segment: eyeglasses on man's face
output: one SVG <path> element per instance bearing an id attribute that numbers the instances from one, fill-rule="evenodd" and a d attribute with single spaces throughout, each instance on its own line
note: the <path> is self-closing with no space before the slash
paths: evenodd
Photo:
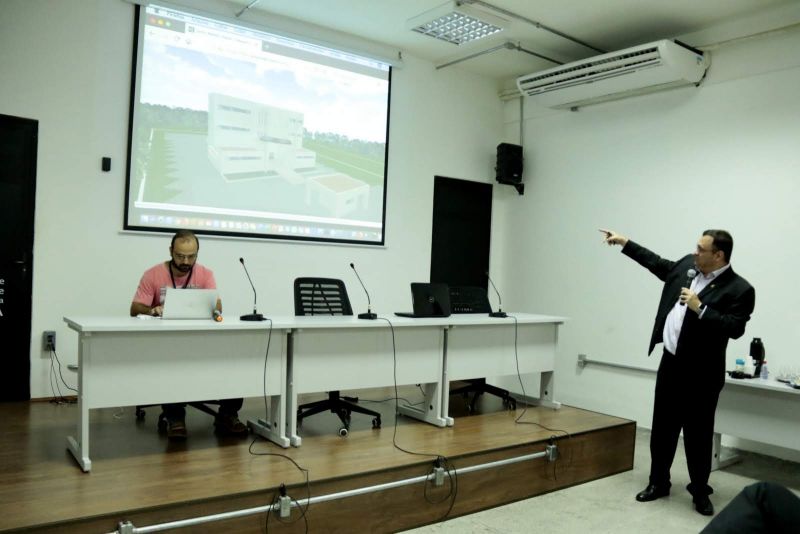
<path id="1" fill-rule="evenodd" d="M 191 254 L 187 254 L 173 253 L 173 256 L 175 260 L 185 262 L 192 262 L 196 260 L 197 258 L 197 253 Z"/>

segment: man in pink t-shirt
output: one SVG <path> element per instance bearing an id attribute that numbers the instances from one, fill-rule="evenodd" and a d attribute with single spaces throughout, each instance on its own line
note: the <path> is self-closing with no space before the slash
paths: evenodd
<path id="1" fill-rule="evenodd" d="M 199 240 L 193 232 L 186 230 L 181 230 L 174 235 L 169 248 L 171 260 L 159 263 L 146 271 L 142 276 L 130 307 L 130 316 L 144 315 L 161 316 L 167 287 L 179 288 L 217 289 L 212 270 L 196 263 L 199 247 Z M 216 429 L 229 434 L 244 435 L 248 433 L 247 427 L 238 419 L 238 412 L 243 403 L 243 398 L 221 400 L 219 412 L 215 421 Z M 184 440 L 187 436 L 185 421 L 185 403 L 163 404 L 162 408 L 167 424 L 167 435 L 170 440 Z M 216 307 L 221 313 L 221 302 L 218 298 Z"/>

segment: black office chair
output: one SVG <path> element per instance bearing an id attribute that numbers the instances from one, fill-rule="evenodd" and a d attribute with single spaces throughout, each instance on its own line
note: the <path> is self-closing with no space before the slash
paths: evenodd
<path id="1" fill-rule="evenodd" d="M 450 286 L 450 297 L 452 313 L 491 313 L 491 308 L 485 288 L 469 286 Z M 476 403 L 483 394 L 495 395 L 500 398 L 505 406 L 512 410 L 516 410 L 516 400 L 510 395 L 509 391 L 486 383 L 485 377 L 465 380 L 466 385 L 450 390 L 450 395 L 463 395 L 467 401 L 467 409 L 469 413 L 475 413 Z M 470 400 L 470 393 L 474 394 Z"/>
<path id="2" fill-rule="evenodd" d="M 344 283 L 339 279 L 304 277 L 295 279 L 294 286 L 295 316 L 322 315 L 353 315 L 351 306 Z M 372 424 L 373 428 L 381 428 L 381 415 L 377 412 L 362 407 L 356 404 L 359 398 L 353 397 L 342 397 L 339 391 L 329 391 L 327 399 L 301 405 L 297 408 L 297 422 L 300 426 L 303 420 L 308 417 L 328 410 L 337 415 L 341 421 L 343 426 L 338 430 L 339 436 L 346 436 L 349 432 L 351 412 L 359 413 L 373 417 Z"/>

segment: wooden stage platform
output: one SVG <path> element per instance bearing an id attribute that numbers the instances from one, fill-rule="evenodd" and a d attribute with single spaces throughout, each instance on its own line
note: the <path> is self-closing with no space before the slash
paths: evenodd
<path id="1" fill-rule="evenodd" d="M 74 433 L 77 406 L 40 402 L 0 404 L 4 430 L 0 439 L 0 531 L 63 532 L 114 532 L 122 521 L 139 528 L 193 517 L 264 506 L 272 503 L 280 485 L 285 484 L 291 499 L 316 497 L 430 474 L 436 456 L 444 456 L 455 470 L 438 488 L 426 482 L 312 504 L 303 518 L 296 508 L 286 524 L 264 513 L 172 530 L 178 532 L 278 532 L 340 532 L 394 532 L 526 498 L 632 469 L 636 423 L 627 420 L 565 406 L 560 410 L 529 408 L 517 424 L 523 405 L 510 412 L 491 399 L 482 400 L 476 415 L 467 415 L 463 400 L 451 398 L 451 415 L 456 417 L 455 426 L 443 429 L 401 417 L 395 426 L 394 401 L 375 402 L 393 396 L 393 389 L 361 391 L 362 403 L 382 413 L 383 427 L 373 431 L 369 418 L 354 414 L 350 435 L 343 439 L 336 434 L 338 419 L 330 412 L 312 417 L 302 427 L 303 446 L 287 450 L 253 437 L 243 439 L 215 436 L 210 416 L 190 409 L 186 419 L 190 437 L 185 444 L 173 444 L 155 430 L 159 408 L 150 408 L 145 421 L 137 423 L 133 407 L 92 411 L 92 473 L 83 473 L 66 448 L 66 435 Z M 554 463 L 542 458 L 461 474 L 457 470 L 470 466 L 542 452 L 553 436 L 560 455 Z M 257 417 L 263 410 L 262 399 L 246 399 L 241 417 Z M 415 387 L 402 387 L 398 394 L 412 403 L 423 398 Z M 309 484 L 293 462 L 278 455 L 286 455 L 309 472 Z"/>

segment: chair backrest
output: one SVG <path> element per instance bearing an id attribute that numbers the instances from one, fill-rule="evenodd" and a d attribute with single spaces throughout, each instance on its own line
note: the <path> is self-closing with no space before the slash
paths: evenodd
<path id="1" fill-rule="evenodd" d="M 344 282 L 338 279 L 307 277 L 296 278 L 294 284 L 295 316 L 314 315 L 353 315 L 351 306 Z"/>

